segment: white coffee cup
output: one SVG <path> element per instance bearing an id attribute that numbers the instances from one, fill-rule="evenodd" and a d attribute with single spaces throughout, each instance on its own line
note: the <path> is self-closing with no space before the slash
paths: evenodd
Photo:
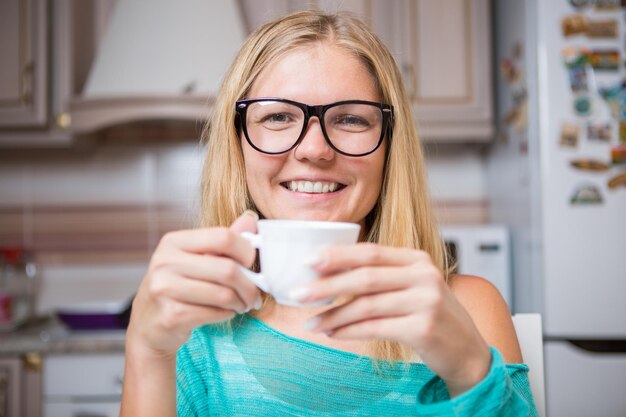
<path id="1" fill-rule="evenodd" d="M 258 234 L 243 232 L 242 235 L 255 247 L 259 249 L 260 268 L 262 272 L 256 273 L 242 267 L 243 274 L 262 290 L 272 295 L 279 304 L 291 306 L 308 306 L 330 304 L 331 298 L 313 303 L 301 303 L 288 297 L 291 291 L 319 278 L 319 274 L 305 263 L 321 249 L 339 245 L 347 245 L 356 243 L 359 235 L 360 225 L 352 223 L 321 221 L 279 220 L 259 220 L 258 225 Z"/>

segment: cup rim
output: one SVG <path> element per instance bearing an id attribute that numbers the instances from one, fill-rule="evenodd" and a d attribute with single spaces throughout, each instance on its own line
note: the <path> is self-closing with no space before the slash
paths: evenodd
<path id="1" fill-rule="evenodd" d="M 281 219 L 263 219 L 258 221 L 259 226 L 264 225 L 272 225 L 272 227 L 285 228 L 289 227 L 312 228 L 319 230 L 322 229 L 332 229 L 337 230 L 338 228 L 344 230 L 360 230 L 360 225 L 356 223 L 346 222 L 312 220 Z"/>

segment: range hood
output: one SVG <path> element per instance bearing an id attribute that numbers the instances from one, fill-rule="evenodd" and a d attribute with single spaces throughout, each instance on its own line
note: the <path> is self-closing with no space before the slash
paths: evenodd
<path id="1" fill-rule="evenodd" d="M 125 125 L 138 125 L 163 124 L 196 126 L 207 118 L 211 101 L 216 94 L 224 74 L 246 36 L 244 21 L 236 1 L 176 0 L 117 0 L 104 35 L 92 65 L 81 96 L 70 102 L 71 130 L 77 134 L 88 134 Z"/>

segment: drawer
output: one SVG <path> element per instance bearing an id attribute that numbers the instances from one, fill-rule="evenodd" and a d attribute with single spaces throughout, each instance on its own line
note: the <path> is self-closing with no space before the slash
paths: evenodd
<path id="1" fill-rule="evenodd" d="M 52 397 L 105 397 L 118 398 L 122 390 L 124 366 L 124 355 L 120 353 L 113 354 L 61 355 L 49 355 L 45 357 L 43 369 L 43 394 L 46 401 Z"/>
<path id="2" fill-rule="evenodd" d="M 576 347 L 566 342 L 546 342 L 544 350 L 545 356 L 546 397 L 547 415 L 551 417 L 605 417 L 626 416 L 626 353 L 593 353 Z"/>
<path id="3" fill-rule="evenodd" d="M 44 404 L 43 417 L 119 417 L 120 406 L 119 403 L 62 403 Z"/>

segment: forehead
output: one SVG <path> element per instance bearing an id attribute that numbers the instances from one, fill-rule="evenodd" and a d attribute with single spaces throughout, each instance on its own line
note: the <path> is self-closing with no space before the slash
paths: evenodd
<path id="1" fill-rule="evenodd" d="M 358 99 L 374 101 L 380 101 L 375 82 L 373 77 L 362 61 L 353 54 L 340 47 L 325 43 L 317 43 L 311 46 L 300 47 L 280 56 L 271 62 L 262 70 L 252 86 L 249 97 L 277 97 L 286 98 L 311 104 L 326 104 L 331 102 L 343 100 Z"/>

